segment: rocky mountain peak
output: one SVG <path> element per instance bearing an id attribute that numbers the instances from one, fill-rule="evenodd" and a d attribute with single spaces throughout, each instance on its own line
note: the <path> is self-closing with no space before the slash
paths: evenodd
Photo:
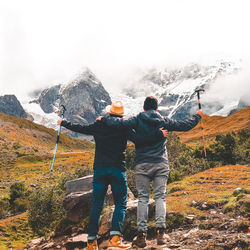
<path id="1" fill-rule="evenodd" d="M 101 81 L 98 79 L 97 78 L 95 74 L 87 67 L 83 67 L 81 71 L 76 76 L 71 83 L 72 84 L 81 82 L 86 81 L 86 82 L 90 82 L 98 84 L 101 84 Z"/>
<path id="2" fill-rule="evenodd" d="M 92 73 L 90 69 L 84 68 L 73 80 L 65 84 L 60 84 L 47 89 L 43 90 L 39 97 L 35 102 L 39 104 L 42 109 L 45 113 L 49 113 L 58 112 L 61 105 L 65 105 L 67 111 L 65 114 L 65 118 L 73 122 L 80 123 L 89 123 L 94 122 L 96 118 L 100 115 L 102 111 L 107 105 L 111 104 L 111 100 L 109 94 L 104 88 L 100 80 Z"/>
<path id="3" fill-rule="evenodd" d="M 27 118 L 28 116 L 24 109 L 23 108 L 19 101 L 15 95 L 3 95 L 5 96 L 0 96 L 0 112 L 8 115 L 15 116 L 23 118 Z"/>

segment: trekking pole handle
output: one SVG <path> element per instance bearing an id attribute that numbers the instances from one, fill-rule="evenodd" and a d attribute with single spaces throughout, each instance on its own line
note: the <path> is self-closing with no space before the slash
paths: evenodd
<path id="1" fill-rule="evenodd" d="M 198 102 L 198 106 L 200 110 L 201 108 L 200 96 L 200 92 L 205 90 L 201 89 L 198 89 L 194 91 L 197 93 Z"/>
<path id="2" fill-rule="evenodd" d="M 62 120 L 64 118 L 64 114 L 66 110 L 65 106 L 63 105 L 61 105 L 62 109 L 62 113 L 61 116 L 63 117 Z"/>

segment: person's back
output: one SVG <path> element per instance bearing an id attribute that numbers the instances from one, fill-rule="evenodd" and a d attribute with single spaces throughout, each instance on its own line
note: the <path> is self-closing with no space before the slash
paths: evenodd
<path id="1" fill-rule="evenodd" d="M 160 162 L 167 161 L 166 145 L 166 138 L 159 138 L 159 140 L 154 142 L 155 143 L 144 143 L 143 145 L 135 143 L 136 153 L 136 164 L 145 163 L 145 162 L 154 163 Z M 148 133 L 154 129 L 158 129 L 162 127 L 164 120 L 162 116 L 160 115 L 158 111 L 154 110 L 146 110 L 148 111 L 141 112 L 137 117 L 137 125 L 135 129 L 136 133 L 139 135 L 147 134 Z"/>
<path id="2" fill-rule="evenodd" d="M 128 137 L 129 139 L 131 130 L 126 128 L 120 130 L 109 127 L 103 123 L 99 122 L 85 126 L 77 124 L 72 124 L 69 122 L 60 120 L 58 124 L 72 131 L 89 135 L 93 135 L 95 142 L 95 156 L 94 165 L 93 188 L 93 193 L 91 210 L 89 218 L 88 237 L 88 244 L 87 249 L 92 250 L 98 250 L 97 239 L 96 241 L 99 228 L 99 220 L 101 212 L 103 208 L 108 185 L 111 185 L 115 206 L 112 222 L 112 227 L 110 232 L 111 238 L 109 245 L 110 246 L 126 248 L 129 247 L 121 242 L 120 237 L 125 216 L 127 197 L 127 183 L 125 169 L 125 153 Z M 119 117 L 123 116 L 123 111 L 119 105 L 117 110 L 113 111 L 112 115 Z M 111 108 L 115 109 L 115 102 Z"/>
<path id="3" fill-rule="evenodd" d="M 125 153 L 127 142 L 129 135 L 129 131 L 126 129 L 122 130 L 111 128 L 104 124 L 99 122 L 95 122 L 94 125 L 92 134 L 94 138 L 95 142 L 95 153 L 94 168 L 103 168 L 112 166 L 120 169 L 125 172 Z"/>
<path id="4" fill-rule="evenodd" d="M 166 139 L 160 138 L 154 142 L 147 142 L 140 144 L 135 143 L 136 149 L 136 163 L 135 172 L 136 186 L 138 193 L 139 203 L 138 201 L 137 216 L 138 235 L 133 244 L 141 248 L 146 247 L 146 241 L 148 210 L 148 204 L 150 193 L 150 182 L 153 181 L 154 189 L 154 197 L 156 204 L 156 225 L 158 234 L 157 237 L 157 245 L 166 244 L 165 236 L 166 198 L 166 186 L 169 173 L 169 167 L 166 149 Z M 112 117 L 104 117 L 102 120 L 108 125 L 114 128 L 119 128 L 121 129 L 126 127 L 134 129 L 138 135 L 146 134 L 153 129 L 158 129 L 162 127 L 170 131 L 186 131 L 191 129 L 196 126 L 201 118 L 200 114 L 193 115 L 191 118 L 185 120 L 179 121 L 171 119 L 161 116 L 158 111 L 158 100 L 154 97 L 150 96 L 145 99 L 144 104 L 144 112 L 142 112 L 138 115 L 127 120 L 111 118 Z"/>

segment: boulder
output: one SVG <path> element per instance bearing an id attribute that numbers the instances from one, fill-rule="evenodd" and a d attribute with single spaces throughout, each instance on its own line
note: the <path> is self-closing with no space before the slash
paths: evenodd
<path id="1" fill-rule="evenodd" d="M 67 194 L 63 202 L 63 205 L 65 209 L 67 214 L 67 218 L 71 221 L 76 223 L 81 221 L 82 219 L 87 217 L 89 214 L 91 208 L 92 198 L 92 187 L 93 175 L 89 175 L 81 178 L 69 181 L 66 184 L 66 194 Z M 114 205 L 111 188 L 110 185 L 107 192 L 106 201 L 106 206 L 110 206 Z M 132 193 L 128 188 L 128 198 L 131 199 L 135 199 Z"/>
<path id="2" fill-rule="evenodd" d="M 69 194 L 75 192 L 84 192 L 92 190 L 93 175 L 89 175 L 77 179 L 71 180 L 66 182 L 65 187 L 66 185 L 66 194 Z"/>
<path id="3" fill-rule="evenodd" d="M 76 192 L 68 194 L 65 198 L 63 202 L 63 207 L 65 208 L 67 215 L 67 217 L 70 221 L 75 222 L 80 222 L 80 220 L 88 216 L 91 207 L 92 191 L 91 189 L 90 191 L 82 192 Z"/>

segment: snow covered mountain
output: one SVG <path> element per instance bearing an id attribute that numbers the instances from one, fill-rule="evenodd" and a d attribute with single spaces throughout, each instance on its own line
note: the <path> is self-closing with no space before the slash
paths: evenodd
<path id="1" fill-rule="evenodd" d="M 65 118 L 75 123 L 80 123 L 84 124 L 94 122 L 96 118 L 100 115 L 102 111 L 107 105 L 111 104 L 111 100 L 109 94 L 104 88 L 102 84 L 88 68 L 85 68 L 75 79 L 66 84 L 60 84 L 43 90 L 37 99 L 27 103 L 23 103 L 23 107 L 33 116 L 35 122 L 45 125 L 48 127 L 56 128 L 57 127 L 56 123 L 59 117 L 60 111 L 60 106 L 63 105 L 66 107 Z"/>
<path id="2" fill-rule="evenodd" d="M 221 61 L 210 65 L 191 64 L 178 68 L 152 68 L 135 74 L 129 84 L 123 87 L 119 93 L 105 90 L 101 82 L 89 69 L 85 69 L 72 81 L 66 84 L 60 84 L 44 90 L 40 94 L 36 100 L 29 103 L 22 103 L 25 110 L 33 116 L 35 122 L 46 125 L 48 127 L 57 128 L 56 122 L 58 118 L 58 109 L 62 103 L 67 107 L 66 118 L 74 122 L 83 123 L 91 123 L 101 114 L 105 107 L 115 100 L 122 100 L 129 115 L 135 115 L 142 111 L 143 103 L 146 96 L 152 95 L 157 97 L 159 101 L 159 110 L 163 114 L 176 119 L 183 119 L 196 112 L 198 108 L 195 88 L 202 88 L 206 91 L 201 94 L 202 106 L 203 111 L 209 115 L 217 115 L 226 116 L 250 104 L 239 97 L 233 99 L 229 101 L 226 99 L 218 100 L 211 92 L 214 86 L 220 85 L 227 77 L 236 76 L 241 72 L 241 63 Z"/>
<path id="3" fill-rule="evenodd" d="M 202 101 L 202 108 L 205 113 L 209 115 L 215 115 L 228 116 L 231 112 L 250 105 L 239 99 L 230 101 L 226 100 L 223 101 L 215 100 L 207 95 L 214 84 L 218 84 L 230 75 L 237 75 L 241 70 L 241 64 L 221 61 L 216 64 L 203 66 L 198 64 L 190 64 L 184 67 L 172 69 L 166 68 L 160 70 L 155 68 L 150 69 L 144 72 L 140 72 L 136 79 L 123 89 L 120 94 L 110 92 L 112 99 L 121 99 L 129 110 L 129 113 L 136 114 L 142 111 L 143 103 L 146 96 L 152 95 L 157 97 L 159 101 L 159 111 L 163 114 L 176 119 L 182 119 L 197 111 L 197 95 L 194 91 L 198 88 L 202 88 L 206 91 L 201 95 Z"/>

